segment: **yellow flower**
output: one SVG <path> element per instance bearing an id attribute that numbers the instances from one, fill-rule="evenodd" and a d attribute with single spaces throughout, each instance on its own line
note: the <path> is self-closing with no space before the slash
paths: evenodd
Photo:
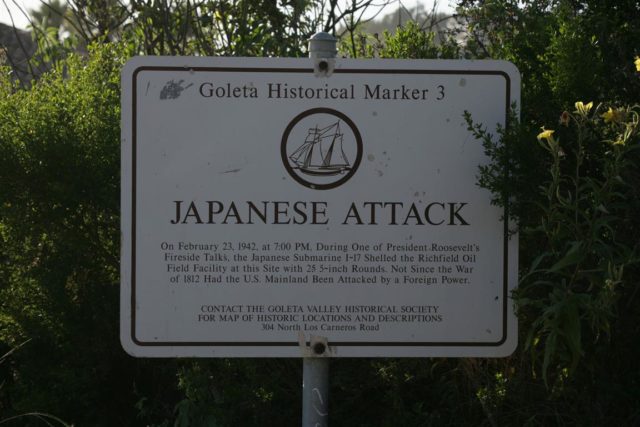
<path id="1" fill-rule="evenodd" d="M 592 107 L 593 107 L 593 102 L 590 102 L 585 105 L 584 103 L 580 101 L 575 103 L 576 113 L 578 113 L 582 115 L 587 115 Z"/>
<path id="2" fill-rule="evenodd" d="M 542 127 L 542 132 L 538 134 L 537 139 L 539 140 L 546 139 L 547 141 L 551 139 L 554 132 L 554 130 L 548 130 L 543 128 L 545 127 Z"/>
<path id="3" fill-rule="evenodd" d="M 614 145 L 625 145 L 626 141 L 621 137 L 611 143 Z"/>
<path id="4" fill-rule="evenodd" d="M 601 116 L 604 120 L 606 124 L 607 123 L 614 121 L 615 115 L 615 114 L 614 110 L 610 107 L 608 110 L 609 111 L 604 112 Z"/>
<path id="5" fill-rule="evenodd" d="M 639 73 L 640 71 L 640 57 L 636 55 L 634 63 L 636 67 L 636 69 Z"/>
<path id="6" fill-rule="evenodd" d="M 604 119 L 605 123 L 618 122 L 620 117 L 620 112 L 609 107 L 608 111 L 605 112 L 600 116 Z"/>

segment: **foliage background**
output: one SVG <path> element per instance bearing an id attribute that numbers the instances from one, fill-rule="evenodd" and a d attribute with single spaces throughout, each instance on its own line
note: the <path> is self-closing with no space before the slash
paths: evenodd
<path id="1" fill-rule="evenodd" d="M 520 115 L 498 135 L 489 135 L 469 116 L 469 128 L 494 162 L 478 172 L 479 184 L 493 191 L 496 203 L 508 205 L 520 232 L 520 286 L 516 295 L 521 334 L 517 352 L 507 359 L 375 359 L 331 361 L 331 421 L 333 425 L 364 426 L 545 425 L 640 425 L 640 312 L 638 298 L 640 223 L 640 182 L 637 121 L 640 75 L 633 62 L 640 51 L 640 8 L 636 1 L 498 0 L 458 1 L 457 25 L 444 27 L 427 20 L 375 36 L 360 31 L 359 8 L 350 14 L 310 0 L 273 2 L 221 0 L 201 2 L 70 2 L 55 24 L 41 15 L 32 28 L 39 51 L 32 59 L 32 70 L 50 70 L 36 80 L 18 79 L 5 67 L 0 78 L 0 421 L 10 425 L 43 425 L 42 412 L 74 425 L 134 426 L 293 425 L 299 424 L 301 367 L 297 360 L 150 360 L 129 358 L 121 349 L 118 338 L 119 246 L 119 74 L 122 64 L 133 54 L 167 54 L 303 56 L 302 42 L 318 27 L 343 34 L 341 51 L 349 56 L 395 58 L 491 58 L 511 60 L 521 70 L 523 82 Z M 542 126 L 556 131 L 538 138 Z"/>

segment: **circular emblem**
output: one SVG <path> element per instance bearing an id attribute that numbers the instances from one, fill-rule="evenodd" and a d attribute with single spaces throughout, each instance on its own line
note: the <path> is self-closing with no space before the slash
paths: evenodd
<path id="1" fill-rule="evenodd" d="M 296 116 L 288 125 L 283 133 L 281 145 L 281 154 L 284 167 L 293 179 L 306 187 L 318 190 L 325 190 L 335 188 L 345 183 L 354 175 L 360 164 L 363 150 L 361 136 L 353 121 L 343 113 L 329 108 L 315 108 L 303 112 Z"/>

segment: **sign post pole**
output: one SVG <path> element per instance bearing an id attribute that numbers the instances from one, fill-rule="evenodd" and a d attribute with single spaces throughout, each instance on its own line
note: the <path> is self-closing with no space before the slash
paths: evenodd
<path id="1" fill-rule="evenodd" d="M 326 338 L 311 336 L 310 346 L 307 347 L 303 337 L 301 340 L 301 346 L 303 350 L 303 380 L 302 427 L 328 427 L 329 362 L 330 350 Z"/>
<path id="2" fill-rule="evenodd" d="M 303 418 L 302 427 L 324 427 L 328 425 L 328 397 L 329 375 L 329 360 L 325 358 L 311 357 L 305 357 L 303 360 Z"/>
<path id="3" fill-rule="evenodd" d="M 325 337 L 316 337 L 312 335 L 309 348 L 302 335 L 300 344 L 303 354 L 303 380 L 302 427 L 328 427 L 329 364 L 330 348 Z M 309 41 L 309 57 L 314 59 L 314 70 L 316 74 L 327 76 L 332 72 L 337 51 L 336 47 L 337 39 L 328 33 L 320 32 L 313 35 Z"/>

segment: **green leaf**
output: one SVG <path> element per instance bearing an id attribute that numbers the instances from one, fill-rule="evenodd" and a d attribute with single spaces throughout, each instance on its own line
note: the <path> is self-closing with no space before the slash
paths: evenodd
<path id="1" fill-rule="evenodd" d="M 578 308 L 580 295 L 573 295 L 571 299 L 566 303 L 563 312 L 563 334 L 567 342 L 571 355 L 571 361 L 570 372 L 574 372 L 580 359 L 582 353 L 581 342 L 581 327 L 580 316 Z"/>
<path id="2" fill-rule="evenodd" d="M 549 272 L 554 273 L 559 271 L 569 266 L 576 264 L 580 262 L 584 259 L 585 255 L 581 241 L 577 241 L 572 244 L 571 248 L 567 251 L 566 255 L 552 266 L 549 270 Z"/>
<path id="3" fill-rule="evenodd" d="M 544 384 L 548 387 L 548 377 L 547 373 L 553 357 L 556 352 L 557 340 L 558 334 L 554 331 L 552 331 L 547 338 L 545 345 L 542 372 Z"/>

